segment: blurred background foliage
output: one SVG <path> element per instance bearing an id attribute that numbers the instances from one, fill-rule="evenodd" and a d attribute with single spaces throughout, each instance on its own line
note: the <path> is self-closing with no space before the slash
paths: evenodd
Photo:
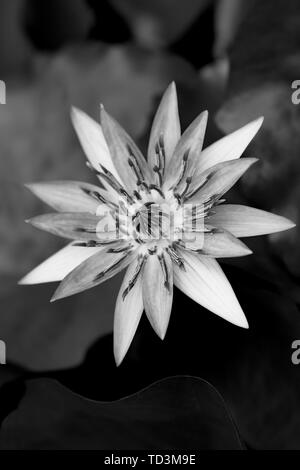
<path id="1" fill-rule="evenodd" d="M 296 366 L 290 365 L 291 342 L 300 337 L 299 295 L 300 257 L 299 231 L 300 205 L 300 107 L 291 102 L 291 83 L 300 77 L 300 6 L 297 0 L 263 2 L 256 0 L 100 0 L 0 0 L 0 79 L 6 80 L 7 104 L 0 107 L 0 338 L 6 341 L 9 366 L 0 369 L 0 382 L 8 384 L 2 395 L 10 404 L 1 413 L 5 418 L 21 399 L 31 408 L 39 386 L 43 387 L 55 378 L 76 392 L 99 400 L 120 398 L 169 375 L 190 374 L 208 379 L 217 386 L 229 404 L 242 435 L 251 448 L 300 448 L 300 374 Z M 210 117 L 205 145 L 261 115 L 265 116 L 264 126 L 247 150 L 247 155 L 258 157 L 261 161 L 251 169 L 228 197 L 231 202 L 244 203 L 285 215 L 298 223 L 298 228 L 275 236 L 248 240 L 255 253 L 251 257 L 226 262 L 229 275 L 250 321 L 250 332 L 244 332 L 222 321 L 177 293 L 168 335 L 163 345 L 149 333 L 146 321 L 142 322 L 127 359 L 117 371 L 113 363 L 111 337 L 114 304 L 122 275 L 91 291 L 53 304 L 48 303 L 55 286 L 17 286 L 18 279 L 61 246 L 63 241 L 25 225 L 24 219 L 43 212 L 46 208 L 22 187 L 25 182 L 61 179 L 93 180 L 69 120 L 70 105 L 77 105 L 98 120 L 99 102 L 103 103 L 145 150 L 152 118 L 162 93 L 171 80 L 176 80 L 183 129 L 202 110 L 209 109 Z M 24 375 L 42 382 L 36 387 L 22 387 Z M 68 394 L 67 390 L 53 385 L 56 394 Z M 50 375 L 50 379 L 36 378 Z"/>

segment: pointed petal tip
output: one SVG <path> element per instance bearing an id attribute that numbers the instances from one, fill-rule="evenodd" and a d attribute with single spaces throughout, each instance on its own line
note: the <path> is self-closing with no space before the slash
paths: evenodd
<path id="1" fill-rule="evenodd" d="M 260 122 L 260 126 L 262 124 L 264 120 L 264 116 L 261 116 L 256 119 L 256 120 L 259 124 Z"/>
<path id="2" fill-rule="evenodd" d="M 77 117 L 82 114 L 83 114 L 83 111 L 76 107 L 72 105 L 70 108 L 70 114 L 72 122 L 76 121 Z"/>
<path id="3" fill-rule="evenodd" d="M 82 123 L 83 119 L 88 118 L 86 117 L 90 118 L 84 111 L 74 106 L 71 106 L 70 109 L 70 116 L 71 122 L 76 132 L 78 133 L 80 128 L 82 125 Z"/>
<path id="4" fill-rule="evenodd" d="M 241 131 L 246 132 L 246 136 L 245 137 L 248 141 L 248 145 L 258 132 L 260 129 L 262 125 L 264 120 L 264 116 L 261 116 L 246 124 L 241 128 L 237 129 L 233 134 L 238 133 Z"/>
<path id="5" fill-rule="evenodd" d="M 41 219 L 40 221 L 40 217 L 44 217 L 42 215 L 41 216 L 37 216 L 27 219 L 25 219 L 25 223 L 28 224 L 32 225 L 34 227 L 39 228 L 43 228 L 43 223 Z"/>
<path id="6" fill-rule="evenodd" d="M 261 126 L 264 120 L 264 116 L 259 116 L 259 117 L 250 122 L 248 125 L 252 125 L 256 127 L 258 131 Z"/>
<path id="7" fill-rule="evenodd" d="M 159 338 L 163 341 L 164 340 L 166 335 L 166 331 L 162 332 L 157 333 Z"/>
<path id="8" fill-rule="evenodd" d="M 32 272 L 30 272 L 24 276 L 18 281 L 17 280 L 17 285 L 23 286 L 36 285 L 40 284 L 43 282 L 38 279 L 32 276 Z M 51 282 L 50 280 L 49 282 Z"/>
<path id="9" fill-rule="evenodd" d="M 163 341 L 165 338 L 167 331 L 168 325 L 161 325 L 157 323 L 155 324 L 152 322 L 151 324 L 152 328 L 156 334 L 159 338 L 159 339 Z"/>
<path id="10" fill-rule="evenodd" d="M 292 229 L 296 227 L 297 225 L 296 223 L 284 216 L 279 215 L 271 212 L 266 212 L 267 215 L 269 215 L 274 218 L 273 223 L 273 227 L 272 225 L 271 230 L 265 232 L 265 234 L 267 234 L 271 235 L 274 233 L 276 233 Z"/>
<path id="11" fill-rule="evenodd" d="M 124 357 L 119 357 L 114 354 L 114 356 L 116 367 L 120 367 L 121 363 L 122 364 Z"/>
<path id="12" fill-rule="evenodd" d="M 249 325 L 247 320 L 245 317 L 244 320 L 239 323 L 236 323 L 236 326 L 240 327 L 244 329 L 249 329 Z"/>
<path id="13" fill-rule="evenodd" d="M 33 194 L 38 197 L 39 197 L 40 192 L 44 184 L 45 187 L 46 183 L 35 182 L 33 183 L 25 183 L 24 186 L 27 189 Z"/>
<path id="14" fill-rule="evenodd" d="M 241 322 L 239 326 L 242 328 L 247 329 L 249 329 L 249 324 L 246 318 L 245 316 L 243 322 Z"/>
<path id="15" fill-rule="evenodd" d="M 260 159 L 256 157 L 243 157 L 238 160 L 230 160 L 233 162 L 241 162 L 242 165 L 243 163 L 247 167 L 246 171 L 255 164 L 260 161 Z"/>
<path id="16" fill-rule="evenodd" d="M 252 133 L 251 141 L 253 139 L 256 134 L 259 130 L 262 125 L 264 120 L 264 116 L 261 116 L 249 122 L 242 127 L 242 128 L 236 130 L 238 131 L 241 129 L 249 130 L 251 136 Z"/>
<path id="17" fill-rule="evenodd" d="M 244 329 L 249 329 L 249 325 L 245 314 L 241 306 L 238 301 L 238 303 L 235 308 L 236 314 L 234 320 L 233 318 L 233 323 L 237 326 Z"/>
<path id="18" fill-rule="evenodd" d="M 162 342 L 164 340 L 166 335 L 167 329 L 168 328 L 161 326 L 163 325 L 155 324 L 155 326 L 152 322 L 151 326 L 155 333 L 159 338 Z"/>
<path id="19" fill-rule="evenodd" d="M 105 108 L 103 104 L 100 104 L 100 119 L 105 118 L 109 117 L 108 116 L 108 113 L 107 113 Z"/>
<path id="20" fill-rule="evenodd" d="M 79 140 L 81 140 L 80 134 L 82 133 L 82 127 L 90 122 L 96 122 L 88 113 L 74 106 L 70 106 L 70 115 L 73 126 L 77 133 L 79 137 Z"/>
<path id="21" fill-rule="evenodd" d="M 118 344 L 114 343 L 113 352 L 116 367 L 119 367 L 122 363 L 127 353 L 128 349 L 129 348 L 123 348 Z"/>
<path id="22" fill-rule="evenodd" d="M 172 81 L 168 86 L 165 91 L 165 96 L 176 97 L 177 97 L 177 89 L 175 81 Z"/>
<path id="23" fill-rule="evenodd" d="M 50 300 L 50 303 L 72 296 L 74 293 L 78 293 L 70 290 L 70 289 L 68 290 L 65 285 L 61 285 L 64 284 L 61 282 L 55 291 Z"/>
<path id="24" fill-rule="evenodd" d="M 278 224 L 276 228 L 273 228 L 272 232 L 269 232 L 270 234 L 278 232 L 280 232 L 292 229 L 296 227 L 296 223 L 285 217 L 281 216 L 277 216 L 278 218 Z"/>
<path id="25" fill-rule="evenodd" d="M 194 122 L 196 122 L 197 119 L 197 121 L 198 123 L 206 126 L 208 119 L 208 114 L 209 116 L 208 110 L 205 110 L 200 113 Z"/>
<path id="26" fill-rule="evenodd" d="M 67 293 L 62 290 L 61 288 L 61 284 L 59 284 L 59 285 L 53 294 L 50 300 L 50 303 L 52 303 L 56 301 L 69 296 L 73 294 L 69 293 Z"/>
<path id="27" fill-rule="evenodd" d="M 43 226 L 43 224 L 39 219 L 39 217 L 43 217 L 41 216 L 35 216 L 37 217 L 33 217 L 25 220 L 25 223 L 29 224 L 35 227 L 39 228 Z"/>
<path id="28" fill-rule="evenodd" d="M 244 158 L 244 160 L 248 160 L 249 161 L 249 160 L 252 162 L 248 162 L 251 164 L 249 165 L 251 165 L 259 161 L 259 158 L 255 157 L 249 157 L 251 158 L 247 157 L 249 158 Z"/>
<path id="29" fill-rule="evenodd" d="M 240 246 L 243 251 L 243 256 L 248 256 L 254 253 L 253 252 L 243 241 L 241 241 L 238 237 L 237 239 L 240 244 Z"/>
<path id="30" fill-rule="evenodd" d="M 241 249 L 240 256 L 245 257 L 243 256 L 248 256 L 253 254 L 253 251 L 249 248 L 243 243 L 240 246 Z"/>
<path id="31" fill-rule="evenodd" d="M 42 183 L 40 182 L 35 182 L 33 183 L 25 183 L 24 186 L 27 189 L 32 193 L 38 197 L 41 191 L 47 184 L 47 182 Z"/>
<path id="32" fill-rule="evenodd" d="M 238 310 L 236 318 L 228 320 L 231 322 L 229 323 L 231 323 L 238 327 L 245 329 L 249 329 L 249 325 L 246 317 L 241 307 Z"/>
<path id="33" fill-rule="evenodd" d="M 296 223 L 295 223 L 289 219 L 285 218 L 286 224 L 286 230 L 288 230 L 296 227 Z"/>
<path id="34" fill-rule="evenodd" d="M 51 298 L 50 301 L 50 303 L 56 302 L 54 301 L 59 300 L 59 295 L 58 297 L 56 291 Z"/>
<path id="35" fill-rule="evenodd" d="M 104 106 L 105 105 L 100 105 L 100 124 L 103 130 L 105 129 L 105 125 L 109 125 L 111 121 L 111 117 L 107 111 L 106 110 Z"/>

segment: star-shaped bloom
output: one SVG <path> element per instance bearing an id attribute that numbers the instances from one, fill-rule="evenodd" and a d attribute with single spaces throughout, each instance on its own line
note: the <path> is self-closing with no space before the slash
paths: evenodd
<path id="1" fill-rule="evenodd" d="M 201 113 L 181 135 L 175 84 L 171 83 L 163 96 L 152 125 L 146 160 L 136 145 L 122 127 L 101 107 L 101 126 L 77 108 L 72 110 L 72 121 L 88 160 L 88 165 L 98 178 L 101 186 L 73 181 L 37 183 L 28 185 L 31 191 L 57 212 L 35 217 L 29 220 L 32 225 L 72 241 L 24 277 L 19 283 L 28 284 L 61 281 L 52 299 L 57 300 L 99 285 L 122 270 L 127 268 L 117 299 L 114 317 L 114 352 L 117 365 L 121 363 L 130 345 L 144 310 L 157 335 L 163 340 L 169 323 L 173 294 L 173 284 L 198 303 L 237 326 L 248 328 L 247 320 L 235 295 L 216 258 L 243 256 L 251 253 L 250 249 L 238 238 L 273 233 L 291 228 L 295 225 L 285 218 L 260 210 L 240 205 L 226 204 L 223 196 L 257 159 L 251 158 L 239 158 L 260 127 L 263 119 L 259 118 L 202 150 L 208 112 Z"/>

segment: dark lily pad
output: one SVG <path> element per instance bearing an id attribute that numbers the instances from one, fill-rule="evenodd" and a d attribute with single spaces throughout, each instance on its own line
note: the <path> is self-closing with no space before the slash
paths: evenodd
<path id="1" fill-rule="evenodd" d="M 110 335 L 99 340 L 89 351 L 83 364 L 77 368 L 48 374 L 48 377 L 55 378 L 74 391 L 92 399 L 103 400 L 117 399 L 135 392 L 150 383 L 165 377 L 180 374 L 202 377 L 217 387 L 229 405 L 242 436 L 250 447 L 256 449 L 299 449 L 300 405 L 300 366 L 294 365 L 291 360 L 293 340 L 300 338 L 300 316 L 296 305 L 273 283 L 235 267 L 223 266 L 245 312 L 251 328 L 246 330 L 234 326 L 201 307 L 176 290 L 174 294 L 173 308 L 169 327 L 165 340 L 161 341 L 155 334 L 144 315 L 128 354 L 119 368 L 115 367 L 112 350 L 112 339 Z"/>
<path id="2" fill-rule="evenodd" d="M 46 284 L 38 286 L 18 286 L 16 277 L 2 276 L 0 292 L 1 304 L 0 327 L 1 334 L 0 338 L 6 342 L 7 350 L 7 357 L 9 361 L 32 370 L 51 370 L 70 366 L 80 363 L 90 345 L 98 338 L 110 332 L 112 328 L 114 306 L 117 293 L 121 280 L 120 276 L 115 277 L 112 281 L 93 291 L 87 292 L 62 302 L 50 303 L 50 299 L 57 284 Z"/>
<path id="3" fill-rule="evenodd" d="M 174 377 L 160 381 L 133 395 L 110 403 L 91 401 L 73 393 L 52 379 L 37 379 L 27 381 L 25 393 L 17 408 L 4 420 L 0 433 L 0 449 L 39 449 L 106 449 L 147 449 L 180 449 L 204 449 L 241 450 L 243 447 L 234 424 L 219 393 L 208 382 L 192 377 Z"/>
<path id="4" fill-rule="evenodd" d="M 25 371 L 18 367 L 8 364 L 2 364 L 0 367 L 0 430 L 2 422 L 10 412 L 17 408 L 18 404 L 22 397 L 24 393 L 25 387 L 23 380 L 25 376 Z"/>

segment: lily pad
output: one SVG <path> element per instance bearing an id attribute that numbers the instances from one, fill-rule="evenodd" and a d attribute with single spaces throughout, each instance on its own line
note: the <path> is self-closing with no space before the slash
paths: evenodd
<path id="1" fill-rule="evenodd" d="M 95 402 L 74 394 L 54 380 L 48 379 L 37 379 L 26 381 L 26 391 L 17 408 L 4 420 L 0 433 L 0 449 L 10 450 L 15 449 L 55 450 L 72 449 L 112 450 L 137 449 L 187 450 L 191 449 L 206 450 L 212 449 L 227 450 L 241 450 L 243 447 L 235 426 L 220 395 L 208 382 L 192 377 L 174 377 L 160 381 L 133 395 L 113 402 Z"/>
<path id="2" fill-rule="evenodd" d="M 114 280 L 81 295 L 72 297 L 62 302 L 49 303 L 56 285 L 50 284 L 35 286 L 18 286 L 16 277 L 2 277 L 0 290 L 1 306 L 0 325 L 1 337 L 6 343 L 8 360 L 14 363 L 32 370 L 50 370 L 71 366 L 81 362 L 89 346 L 98 338 L 112 331 L 114 305 L 122 276 L 117 276 Z"/>
<path id="3" fill-rule="evenodd" d="M 84 361 L 79 367 L 63 371 L 49 373 L 48 377 L 55 378 L 75 392 L 90 398 L 100 400 L 112 400 L 133 393 L 152 382 L 176 374 L 185 374 L 201 377 L 213 384 L 222 394 L 229 405 L 240 432 L 249 447 L 255 449 L 299 449 L 300 403 L 300 366 L 292 363 L 291 357 L 294 351 L 291 344 L 300 337 L 300 322 L 299 311 L 296 306 L 271 280 L 267 281 L 235 267 L 223 266 L 249 322 L 249 330 L 236 327 L 201 307 L 178 291 L 174 290 L 174 301 L 169 327 L 163 342 L 153 332 L 147 319 L 143 316 L 135 337 L 127 355 L 120 367 L 116 368 L 112 351 L 112 335 L 101 338 L 90 349 Z"/>

